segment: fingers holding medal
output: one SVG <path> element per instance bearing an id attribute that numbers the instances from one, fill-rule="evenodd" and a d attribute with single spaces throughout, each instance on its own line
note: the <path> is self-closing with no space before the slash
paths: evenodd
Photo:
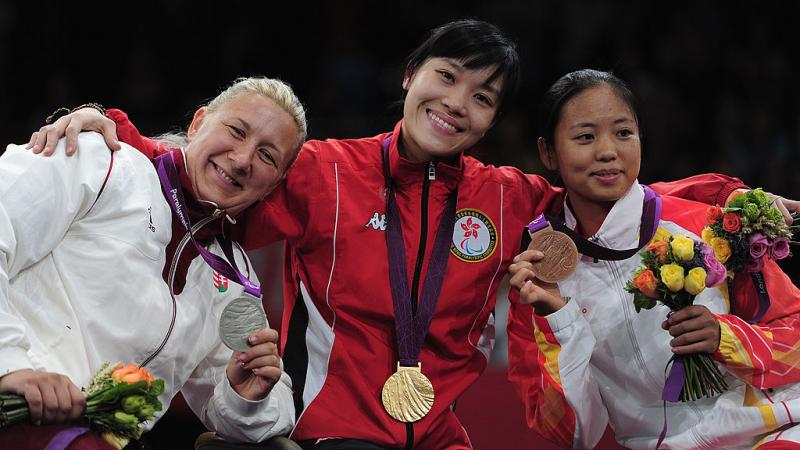
<path id="1" fill-rule="evenodd" d="M 575 271 L 578 261 L 578 252 L 574 243 L 566 234 L 553 230 L 543 216 L 539 216 L 527 227 L 532 240 L 527 250 L 516 256 L 509 268 L 511 276 L 510 282 L 512 286 L 520 291 L 520 300 L 524 303 L 533 305 L 538 315 L 546 315 L 560 309 L 565 303 L 560 294 L 557 283 L 567 278 Z"/>

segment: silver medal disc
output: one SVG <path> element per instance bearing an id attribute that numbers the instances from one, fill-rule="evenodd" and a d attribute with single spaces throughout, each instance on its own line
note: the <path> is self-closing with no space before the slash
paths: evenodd
<path id="1" fill-rule="evenodd" d="M 261 304 L 259 300 L 249 296 L 243 296 L 231 301 L 223 310 L 220 317 L 219 326 L 219 334 L 222 341 L 226 346 L 235 351 L 245 351 L 249 349 L 248 338 L 260 330 L 267 327 L 266 317 Z"/>

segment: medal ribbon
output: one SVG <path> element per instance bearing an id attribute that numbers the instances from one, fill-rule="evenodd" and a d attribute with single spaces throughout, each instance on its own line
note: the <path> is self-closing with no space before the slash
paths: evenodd
<path id="1" fill-rule="evenodd" d="M 220 236 L 217 239 L 230 262 L 212 253 L 198 243 L 191 230 L 191 225 L 174 158 L 174 152 L 181 150 L 172 150 L 161 155 L 156 158 L 158 176 L 165 195 L 175 217 L 177 217 L 190 236 L 192 242 L 201 256 L 211 268 L 228 278 L 242 285 L 247 293 L 259 299 L 261 298 L 261 289 L 251 281 L 235 267 L 235 261 L 231 249 L 232 245 L 228 240 Z"/>
<path id="2" fill-rule="evenodd" d="M 389 148 L 391 141 L 391 134 L 382 143 L 382 160 L 387 200 L 386 213 L 387 217 L 386 238 L 389 257 L 389 274 L 394 311 L 399 360 L 401 366 L 416 366 L 423 343 L 428 331 L 438 301 L 446 270 L 455 221 L 457 190 L 450 194 L 439 223 L 423 287 L 420 294 L 416 316 L 412 314 L 408 280 L 404 242 L 398 207 L 392 185 L 389 164 Z"/>
<path id="3" fill-rule="evenodd" d="M 657 230 L 661 215 L 662 205 L 660 196 L 648 186 L 642 185 L 645 194 L 643 204 L 639 242 L 637 247 L 624 250 L 616 250 L 601 246 L 585 238 L 568 227 L 561 221 L 548 217 L 546 221 L 541 215 L 528 225 L 528 229 L 533 232 L 547 225 L 548 220 L 554 230 L 564 233 L 575 243 L 579 253 L 600 260 L 623 260 L 631 257 L 649 243 Z M 536 229 L 531 229 L 532 225 Z"/>

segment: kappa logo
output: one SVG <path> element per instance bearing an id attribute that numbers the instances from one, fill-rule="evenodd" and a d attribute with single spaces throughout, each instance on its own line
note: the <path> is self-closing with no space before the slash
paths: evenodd
<path id="1" fill-rule="evenodd" d="M 450 252 L 459 259 L 466 262 L 479 262 L 488 259 L 496 249 L 497 239 L 497 233 L 494 224 L 485 214 L 478 210 L 468 208 L 457 211 Z"/>
<path id="2" fill-rule="evenodd" d="M 375 212 L 371 219 L 365 224 L 365 228 L 369 228 L 370 226 L 374 229 L 384 231 L 386 230 L 386 215 Z"/>
<path id="3" fill-rule="evenodd" d="M 226 277 L 215 271 L 213 273 L 213 284 L 215 288 L 220 293 L 225 293 L 228 289 L 228 285 L 229 281 Z"/>

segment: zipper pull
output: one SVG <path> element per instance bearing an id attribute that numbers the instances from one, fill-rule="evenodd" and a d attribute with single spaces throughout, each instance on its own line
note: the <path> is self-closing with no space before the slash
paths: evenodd
<path id="1" fill-rule="evenodd" d="M 429 160 L 428 171 L 428 180 L 432 181 L 436 179 L 435 166 L 434 162 L 430 161 Z"/>

